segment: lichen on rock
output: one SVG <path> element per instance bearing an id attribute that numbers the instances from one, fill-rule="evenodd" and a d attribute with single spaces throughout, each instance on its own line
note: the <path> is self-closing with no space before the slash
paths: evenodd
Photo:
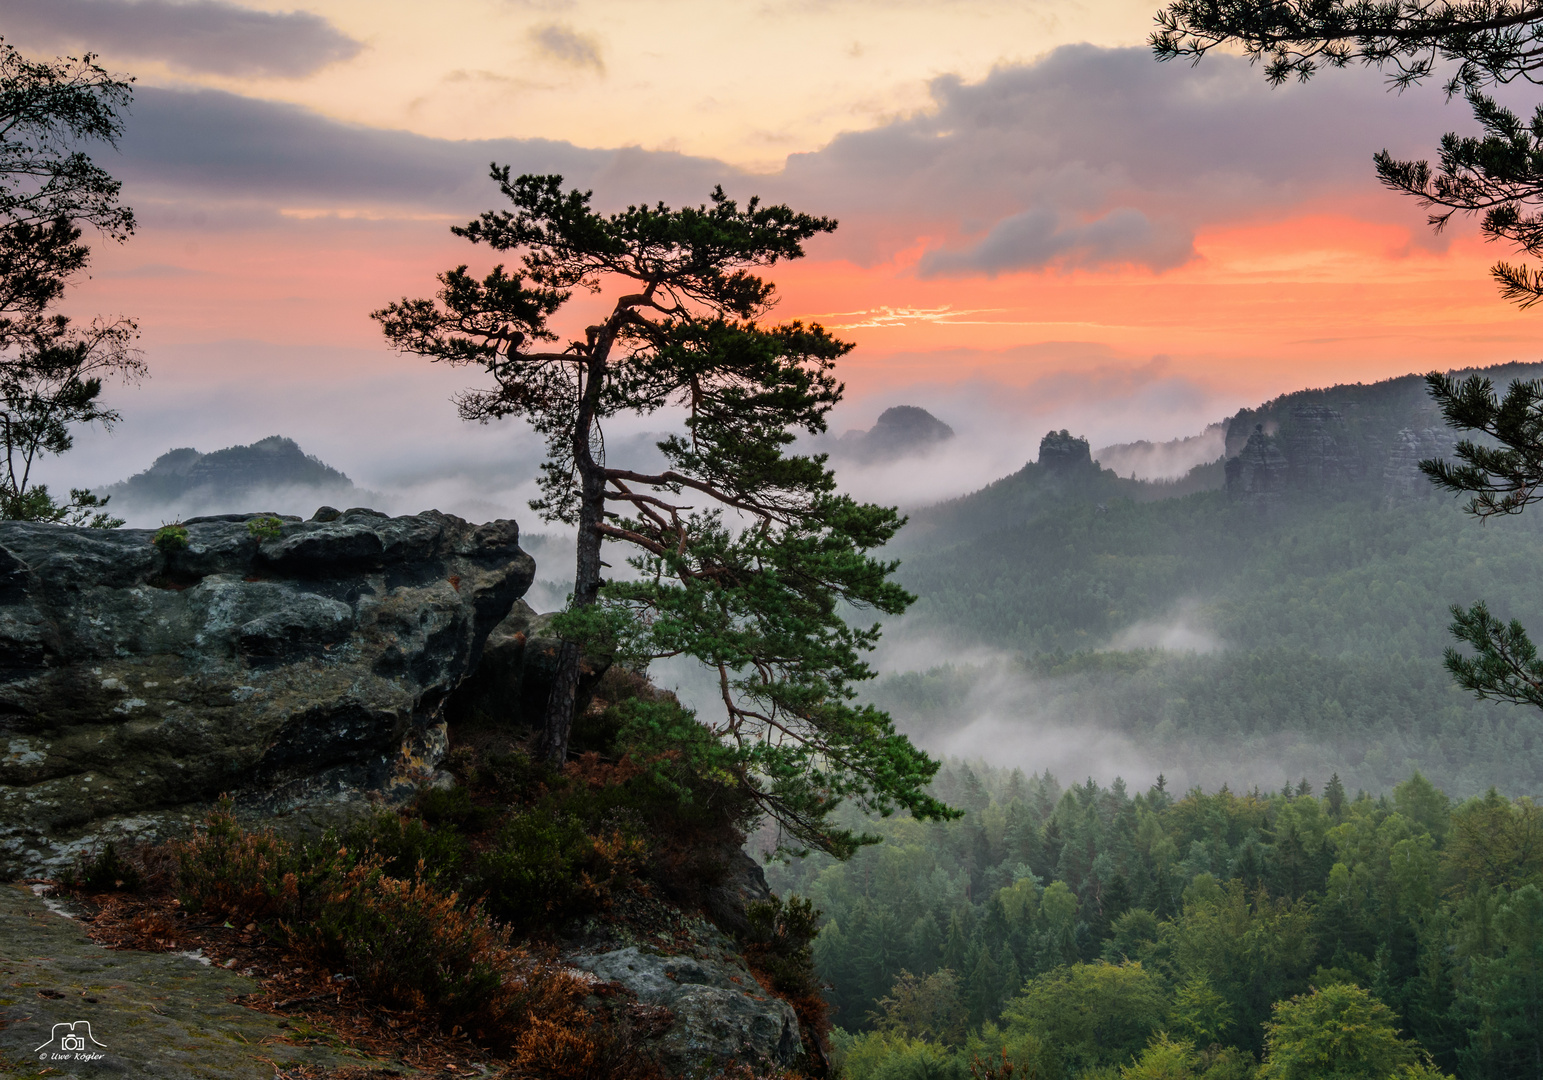
<path id="1" fill-rule="evenodd" d="M 800 1028 L 792 1006 L 761 988 L 737 956 L 725 951 L 720 958 L 700 949 L 694 954 L 670 954 L 633 945 L 597 953 L 582 953 L 568 957 L 567 962 L 603 981 L 618 984 L 644 1004 L 667 1008 L 673 1019 L 650 1053 L 671 1072 L 686 1074 L 701 1068 L 721 1068 L 731 1061 L 780 1067 L 791 1066 L 803 1050 Z"/>

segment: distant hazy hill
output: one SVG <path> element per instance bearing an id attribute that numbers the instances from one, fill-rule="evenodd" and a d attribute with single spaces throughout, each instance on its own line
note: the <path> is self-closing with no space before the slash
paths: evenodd
<path id="1" fill-rule="evenodd" d="M 917 641 L 933 673 L 882 680 L 873 693 L 906 728 L 955 753 L 999 755 L 1013 745 L 1064 768 L 1158 772 L 1185 783 L 1257 782 L 1277 786 L 1288 774 L 1322 785 L 1335 770 L 1350 786 L 1382 791 L 1417 767 L 1454 794 L 1471 795 L 1495 784 L 1509 794 L 1543 794 L 1543 711 L 1475 700 L 1454 688 L 1441 665 L 1450 605 L 1486 599 L 1501 618 L 1516 618 L 1543 635 L 1543 576 L 1536 571 L 1543 512 L 1480 525 L 1419 477 L 1418 456 L 1451 441 L 1415 376 L 1383 382 L 1292 393 L 1230 418 L 1225 491 L 1220 460 L 1195 469 L 1189 495 L 1182 487 L 1122 479 L 1092 462 L 1086 442 L 1062 431 L 1046 436 L 1037 462 L 970 495 L 914 513 L 901 536 L 899 581 L 920 598 L 890 639 Z M 1543 375 L 1543 366 L 1509 365 L 1484 372 L 1498 384 Z M 958 730 L 961 716 L 994 723 L 973 742 Z M 1011 659 L 1007 668 L 973 667 L 982 647 Z"/>
<path id="2" fill-rule="evenodd" d="M 956 436 L 951 427 L 920 407 L 904 405 L 889 408 L 880 415 L 873 428 L 866 430 L 850 430 L 828 447 L 834 457 L 867 464 L 893 460 L 925 452 Z"/>
<path id="3" fill-rule="evenodd" d="M 203 453 L 191 448 L 174 449 L 159 457 L 147 470 L 99 491 L 112 497 L 112 509 L 121 513 L 159 513 L 186 516 L 199 513 L 230 512 L 259 509 L 301 513 L 314 509 L 319 502 L 359 504 L 376 496 L 355 486 L 348 476 L 303 451 L 293 439 L 275 435 L 252 444 Z"/>
<path id="4" fill-rule="evenodd" d="M 1041 441 L 1036 461 L 978 491 L 938 505 L 910 512 L 910 522 L 896 542 L 901 549 L 944 546 L 1029 520 L 1045 512 L 1063 512 L 1063 504 L 1097 504 L 1120 500 L 1147 502 L 1222 488 L 1225 478 L 1220 458 L 1195 466 L 1175 480 L 1131 480 L 1093 460 L 1087 440 L 1063 431 L 1048 433 Z"/>

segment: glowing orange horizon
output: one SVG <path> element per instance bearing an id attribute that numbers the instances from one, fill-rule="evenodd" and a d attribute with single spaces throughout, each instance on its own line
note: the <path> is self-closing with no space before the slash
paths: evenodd
<path id="1" fill-rule="evenodd" d="M 873 267 L 812 256 L 772 270 L 782 297 L 775 317 L 820 321 L 858 346 L 840 367 L 850 391 L 858 396 L 911 383 L 945 383 L 976 377 L 1017 385 L 1076 364 L 1046 345 L 1073 343 L 1100 348 L 1101 363 L 1140 365 L 1162 355 L 1177 373 L 1221 387 L 1263 394 L 1301 386 L 1374 379 L 1437 367 L 1481 365 L 1543 356 L 1543 316 L 1518 311 L 1500 300 L 1486 271 L 1498 252 L 1468 233 L 1440 253 L 1416 245 L 1422 237 L 1407 228 L 1327 213 L 1310 213 L 1266 223 L 1250 222 L 1201 230 L 1192 263 L 1159 275 L 1143 270 L 1011 273 L 991 278 L 921 278 L 915 270 L 920 243 Z M 153 371 L 156 345 L 250 338 L 280 344 L 385 349 L 368 312 L 399 296 L 431 293 L 436 273 L 464 261 L 476 268 L 490 262 L 435 221 L 353 222 L 320 219 L 288 222 L 276 230 L 222 233 L 212 240 L 184 230 L 147 231 L 124 246 L 100 248 L 94 278 L 77 291 L 71 306 L 78 311 L 126 312 L 140 320 Z"/>

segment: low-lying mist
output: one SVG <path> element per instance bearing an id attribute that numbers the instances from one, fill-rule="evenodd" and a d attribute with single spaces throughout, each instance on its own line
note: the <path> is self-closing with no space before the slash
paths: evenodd
<path id="1" fill-rule="evenodd" d="M 1218 460 L 1225 451 L 1226 423 L 1212 423 L 1201 434 L 1162 442 L 1143 440 L 1103 447 L 1092 451 L 1095 462 L 1121 476 L 1144 480 L 1171 480 L 1181 478 L 1196 466 Z"/>
<path id="2" fill-rule="evenodd" d="M 543 451 L 540 439 L 516 419 L 482 425 L 461 422 L 450 399 L 460 389 L 484 382 L 483 374 L 365 348 L 275 346 L 250 340 L 148 347 L 151 377 L 135 387 L 112 386 L 106 395 L 123 418 L 111 431 L 92 426 L 78 431 L 72 452 L 43 462 L 38 474 L 54 489 L 106 487 L 139 472 L 175 446 L 209 452 L 282 434 L 348 477 L 385 511 L 406 514 L 431 507 L 472 519 L 512 517 L 530 532 L 544 529 L 527 507 Z M 1043 356 L 1031 349 L 1021 358 L 1035 377 L 1015 384 L 971 374 L 947 383 L 901 379 L 846 399 L 829 418 L 832 438 L 852 428 L 869 428 L 886 407 L 921 405 L 957 433 L 926 453 L 871 463 L 835 460 L 839 486 L 856 497 L 912 509 L 974 491 L 1032 461 L 1045 431 L 1066 428 L 1100 446 L 1190 437 L 1242 403 L 1170 370 L 1164 360 L 1118 360 L 1100 350 L 1065 346 Z M 179 516 L 264 510 L 307 516 L 337 494 L 282 488 L 213 495 L 159 506 L 119 504 L 132 527 L 152 527 Z M 658 460 L 651 445 L 664 431 L 679 430 L 680 414 L 664 409 L 649 416 L 617 420 L 606 432 L 612 458 L 638 462 L 645 469 Z M 1173 475 L 1192 451 L 1156 448 L 1143 463 L 1120 457 L 1121 475 Z M 923 364 L 911 356 L 906 370 L 947 370 L 969 358 L 940 355 Z"/>

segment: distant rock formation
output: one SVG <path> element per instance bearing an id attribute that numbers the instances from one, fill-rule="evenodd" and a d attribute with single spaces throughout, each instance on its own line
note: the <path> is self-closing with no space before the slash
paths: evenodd
<path id="1" fill-rule="evenodd" d="M 1425 428 L 1417 431 L 1406 428 L 1398 432 L 1383 470 L 1383 485 L 1389 500 L 1400 501 L 1430 495 L 1435 489 L 1419 467 L 1420 461 L 1450 457 L 1455 446 L 1457 435 L 1449 428 Z"/>
<path id="2" fill-rule="evenodd" d="M 1292 405 L 1277 433 L 1270 433 L 1263 424 L 1256 424 L 1242 448 L 1226 462 L 1227 491 L 1235 498 L 1274 501 L 1291 492 L 1314 493 L 1337 490 L 1358 479 L 1363 470 L 1340 412 L 1321 403 L 1310 403 Z"/>
<path id="3" fill-rule="evenodd" d="M 230 512 L 272 495 L 291 493 L 310 507 L 322 501 L 346 505 L 376 501 L 372 493 L 358 489 L 347 475 L 305 452 L 290 438 L 274 435 L 254 443 L 203 453 L 191 448 L 174 449 L 160 456 L 148 469 L 118 483 L 101 488 L 98 493 L 112 497 L 114 511 L 159 510 L 187 513 Z"/>
<path id="4" fill-rule="evenodd" d="M 1288 473 L 1287 461 L 1273 436 L 1266 433 L 1262 424 L 1257 426 L 1237 455 L 1228 459 L 1225 464 L 1227 491 L 1231 497 L 1263 502 L 1275 502 L 1286 492 Z"/>
<path id="5" fill-rule="evenodd" d="M 836 456 L 867 464 L 897 459 L 925 452 L 940 443 L 956 437 L 954 430 L 923 408 L 905 405 L 892 407 L 882 412 L 873 428 L 866 431 L 854 430 L 846 432 L 831 450 Z"/>
<path id="6" fill-rule="evenodd" d="M 56 870 L 104 839 L 158 839 L 183 830 L 192 814 L 225 791 L 262 813 L 337 814 L 379 795 L 406 794 L 432 773 L 445 747 L 444 701 L 477 663 L 489 634 L 530 586 L 535 564 L 518 546 L 518 525 L 508 520 L 477 526 L 436 511 L 395 519 L 369 510 L 327 511 L 310 522 L 288 519 L 272 535 L 253 535 L 245 515 L 188 521 L 186 547 L 162 551 L 147 530 L 99 530 L 15 522 L 0 523 L 0 740 L 9 750 L 0 760 L 0 880 Z"/>
<path id="7" fill-rule="evenodd" d="M 1059 476 L 1080 475 L 1095 470 L 1089 442 L 1086 438 L 1071 435 L 1067 429 L 1047 433 L 1040 442 L 1037 463 L 1049 474 Z"/>
<path id="8" fill-rule="evenodd" d="M 1357 460 L 1351 451 L 1343 417 L 1338 411 L 1323 404 L 1310 403 L 1292 407 L 1280 437 L 1281 449 L 1287 464 L 1290 486 L 1299 490 L 1319 489 L 1340 484 L 1355 478 L 1359 472 Z"/>
<path id="9" fill-rule="evenodd" d="M 1227 429 L 1226 488 L 1234 499 L 1274 501 L 1286 497 L 1359 497 L 1397 501 L 1429 496 L 1434 490 L 1418 468 L 1420 460 L 1450 456 L 1456 441 L 1455 432 L 1439 425 L 1439 414 L 1421 391 L 1423 381 L 1412 377 L 1368 386 L 1346 386 L 1295 394 L 1232 416 Z"/>

